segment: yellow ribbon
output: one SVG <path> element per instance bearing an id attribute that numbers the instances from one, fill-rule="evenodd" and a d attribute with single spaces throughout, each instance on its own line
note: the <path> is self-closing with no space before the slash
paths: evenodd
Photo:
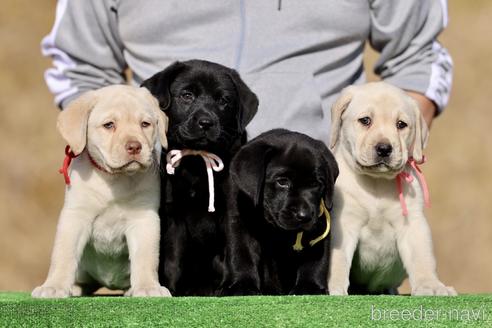
<path id="1" fill-rule="evenodd" d="M 331 221 L 331 217 L 329 212 L 325 205 L 323 198 L 321 201 L 320 208 L 320 213 L 321 211 L 320 217 L 324 215 L 326 219 L 326 228 L 322 235 L 310 241 L 308 245 L 313 246 L 317 243 L 325 238 L 328 234 L 330 230 Z M 297 234 L 295 243 L 292 248 L 296 251 L 301 251 L 303 250 L 302 241 L 303 233 L 302 231 Z"/>

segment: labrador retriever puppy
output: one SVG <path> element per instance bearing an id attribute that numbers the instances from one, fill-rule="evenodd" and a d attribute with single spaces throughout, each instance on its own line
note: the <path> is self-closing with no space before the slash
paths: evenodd
<path id="1" fill-rule="evenodd" d="M 160 226 L 158 212 L 160 188 L 158 177 L 158 156 L 162 146 L 166 147 L 167 116 L 159 110 L 157 101 L 146 89 L 120 85 L 115 85 L 87 92 L 72 102 L 58 117 L 58 129 L 69 146 L 66 160 L 74 160 L 69 173 L 67 163 L 63 170 L 67 184 L 64 205 L 60 215 L 48 277 L 43 285 L 34 289 L 31 296 L 43 298 L 77 296 L 90 293 L 101 287 L 126 290 L 126 296 L 170 296 L 169 290 L 158 283 L 159 234 Z"/>
<path id="2" fill-rule="evenodd" d="M 338 174 L 338 168 L 334 157 L 324 144 L 303 134 L 280 129 L 275 129 L 258 136 L 243 147 L 231 161 L 227 213 L 225 221 L 226 246 L 225 251 L 225 262 L 226 268 L 221 290 L 221 295 L 241 295 L 264 294 L 270 295 L 295 294 L 327 294 L 326 280 L 329 261 L 330 226 L 328 209 L 331 209 L 334 184 Z"/>
<path id="3" fill-rule="evenodd" d="M 183 62 L 177 62 L 142 83 L 159 101 L 161 109 L 169 116 L 169 151 L 166 155 L 168 173 L 173 175 L 162 175 L 163 190 L 160 213 L 162 222 L 161 251 L 159 275 L 161 282 L 170 288 L 173 295 L 214 295 L 219 282 L 221 266 L 218 260 L 223 248 L 220 227 L 225 208 L 223 186 L 228 174 L 228 165 L 233 155 L 246 140 L 245 128 L 257 111 L 258 103 L 257 97 L 243 82 L 237 72 L 221 65 L 201 60 L 192 60 Z M 184 157 L 175 163 L 170 157 L 176 154 Z M 219 164 L 224 164 L 224 169 L 212 175 L 212 168 L 220 170 Z M 203 161 L 212 167 L 207 169 Z M 215 178 L 209 178 L 207 171 Z"/>
<path id="4" fill-rule="evenodd" d="M 432 247 L 431 233 L 423 211 L 424 205 L 424 190 L 419 182 L 416 163 L 421 163 L 428 136 L 427 126 L 415 101 L 400 89 L 383 82 L 376 82 L 358 86 L 351 86 L 345 89 L 332 108 L 331 146 L 340 168 L 340 175 L 335 191 L 333 218 L 333 234 L 328 285 L 330 295 L 393 293 L 408 274 L 413 295 L 456 295 L 454 288 L 445 286 L 438 278 Z"/>

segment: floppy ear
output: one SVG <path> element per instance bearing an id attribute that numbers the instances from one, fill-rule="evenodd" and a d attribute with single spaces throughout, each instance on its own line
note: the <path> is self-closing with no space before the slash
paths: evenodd
<path id="1" fill-rule="evenodd" d="M 415 115 L 415 135 L 413 143 L 411 152 L 411 156 L 415 159 L 416 162 L 421 162 L 423 159 L 423 151 L 427 145 L 429 135 L 429 131 L 426 123 L 418 105 L 415 100 L 411 99 Z"/>
<path id="2" fill-rule="evenodd" d="M 329 148 L 333 150 L 336 144 L 337 144 L 342 123 L 341 117 L 343 113 L 347 108 L 351 101 L 353 97 L 353 88 L 354 87 L 350 86 L 343 89 L 339 97 L 333 105 L 331 111 L 331 128 L 330 143 Z"/>
<path id="3" fill-rule="evenodd" d="M 163 70 L 153 75 L 153 76 L 142 82 L 141 86 L 146 88 L 158 99 L 159 105 L 162 110 L 166 110 L 170 106 L 171 102 L 171 97 L 169 88 L 171 84 L 179 73 L 185 68 L 185 64 L 181 62 L 175 62 Z"/>
<path id="4" fill-rule="evenodd" d="M 87 124 L 90 113 L 97 100 L 97 96 L 96 91 L 88 91 L 69 103 L 68 107 L 61 111 L 58 116 L 57 125 L 58 130 L 73 152 L 76 155 L 80 154 L 85 148 L 87 139 Z"/>
<path id="5" fill-rule="evenodd" d="M 325 172 L 326 179 L 325 184 L 325 192 L 324 199 L 327 209 L 331 209 L 333 205 L 334 186 L 337 178 L 339 174 L 339 168 L 334 156 L 324 143 L 320 142 L 319 148 L 322 152 L 323 164 Z"/>
<path id="6" fill-rule="evenodd" d="M 157 116 L 157 131 L 160 143 L 163 148 L 167 149 L 168 145 L 167 137 L 168 125 L 168 118 L 164 111 L 160 110 L 158 101 L 149 91 L 148 89 L 141 87 L 140 91 L 144 93 L 146 98 L 150 101 L 153 109 Z"/>
<path id="7" fill-rule="evenodd" d="M 169 120 L 166 114 L 162 111 L 158 109 L 158 114 L 157 112 L 158 117 L 158 121 L 157 125 L 159 138 L 161 145 L 162 148 L 167 149 L 168 147 L 167 135 L 168 127 Z"/>
<path id="8" fill-rule="evenodd" d="M 233 82 L 238 93 L 239 98 L 240 112 L 239 123 L 240 131 L 243 132 L 248 123 L 252 120 L 257 111 L 259 103 L 257 96 L 251 90 L 244 82 L 239 75 L 235 70 L 230 70 L 230 76 Z"/>
<path id="9" fill-rule="evenodd" d="M 234 184 L 252 200 L 255 207 L 259 204 L 264 185 L 266 164 L 271 150 L 267 144 L 263 142 L 256 142 L 254 141 L 242 147 L 232 160 L 230 166 L 230 175 Z"/>

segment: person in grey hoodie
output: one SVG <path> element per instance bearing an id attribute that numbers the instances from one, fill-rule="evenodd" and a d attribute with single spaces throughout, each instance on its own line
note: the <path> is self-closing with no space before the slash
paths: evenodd
<path id="1" fill-rule="evenodd" d="M 428 124 L 446 106 L 451 88 L 452 62 L 448 53 L 436 39 L 447 23 L 447 0 L 237 0 L 233 1 L 207 0 L 144 0 L 58 0 L 55 23 L 51 33 L 42 40 L 42 53 L 53 58 L 53 68 L 46 70 L 45 79 L 59 106 L 63 108 L 83 92 L 112 84 L 127 83 L 126 69 L 131 70 L 131 83 L 138 85 L 144 80 L 177 60 L 200 59 L 211 61 L 236 69 L 260 99 L 259 111 L 247 129 L 250 138 L 272 128 L 285 128 L 303 133 L 329 143 L 330 106 L 344 87 L 365 82 L 363 53 L 366 42 L 381 54 L 373 69 L 382 79 L 407 91 L 418 101 Z"/>

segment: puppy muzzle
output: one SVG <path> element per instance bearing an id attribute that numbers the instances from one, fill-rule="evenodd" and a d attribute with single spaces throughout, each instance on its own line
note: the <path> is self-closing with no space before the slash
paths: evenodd
<path id="1" fill-rule="evenodd" d="M 403 170 L 405 166 L 406 158 L 402 158 L 398 153 L 396 153 L 393 148 L 390 152 L 386 147 L 380 151 L 381 156 L 375 151 L 372 155 L 374 156 L 368 156 L 368 158 L 354 158 L 354 168 L 356 172 L 378 178 L 383 178 L 392 179 Z"/>
<path id="2" fill-rule="evenodd" d="M 140 171 L 145 171 L 157 161 L 157 156 L 154 149 L 149 149 L 137 141 L 132 140 L 125 143 L 122 148 L 112 154 L 105 154 L 97 148 L 91 148 L 88 153 L 93 165 L 101 170 L 111 174 L 133 174 Z"/>
<path id="3" fill-rule="evenodd" d="M 274 218 L 275 224 L 280 228 L 288 231 L 297 230 L 308 231 L 312 229 L 316 223 L 318 218 L 318 214 L 315 209 L 310 206 L 305 206 L 303 207 L 287 209 L 281 212 L 278 216 L 278 218 Z"/>
<path id="4" fill-rule="evenodd" d="M 175 134 L 176 139 L 181 146 L 185 148 L 196 149 L 201 149 L 205 150 L 208 145 L 216 143 L 219 139 L 220 135 L 220 130 L 218 126 L 218 123 L 211 119 L 206 118 L 202 118 L 198 120 L 190 119 L 178 127 Z"/>

